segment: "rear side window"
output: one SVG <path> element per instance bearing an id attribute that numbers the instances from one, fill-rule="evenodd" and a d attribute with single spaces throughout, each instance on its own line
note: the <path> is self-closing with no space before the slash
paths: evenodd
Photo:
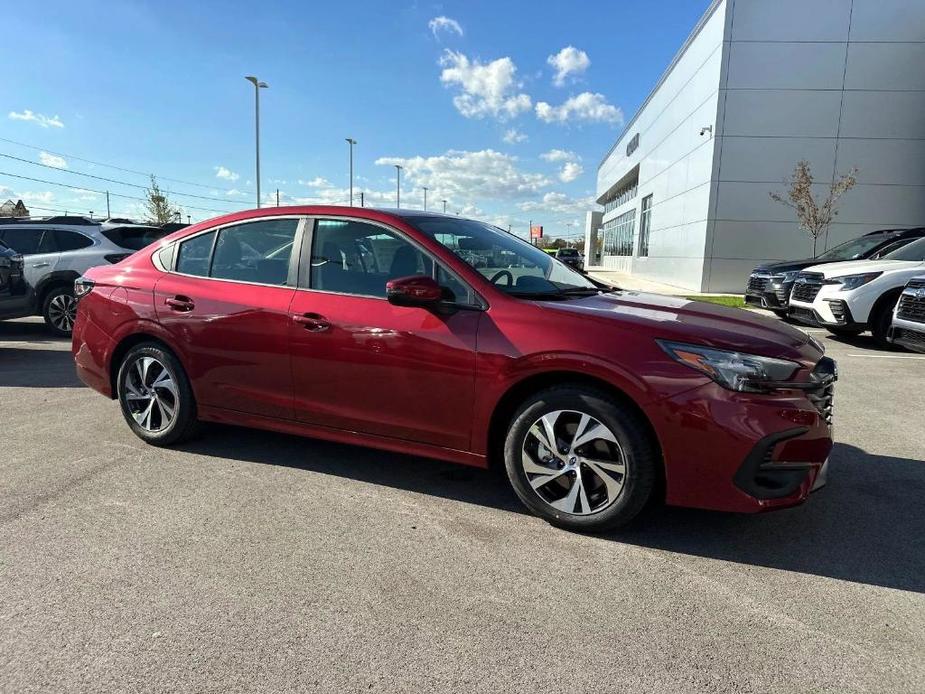
<path id="1" fill-rule="evenodd" d="M 216 232 L 207 233 L 199 235 L 189 240 L 179 243 L 176 267 L 176 271 L 185 274 L 199 276 L 208 276 L 211 254 Z"/>
<path id="2" fill-rule="evenodd" d="M 54 230 L 54 236 L 58 251 L 72 251 L 88 247 L 92 245 L 93 241 L 89 238 L 81 234 L 64 230 Z"/>
<path id="3" fill-rule="evenodd" d="M 300 221 L 296 219 L 271 219 L 227 227 L 220 231 L 213 255 L 210 276 L 216 278 L 272 285 L 286 285 L 296 230 Z"/>
<path id="4" fill-rule="evenodd" d="M 105 237 L 115 244 L 127 250 L 136 251 L 142 249 L 166 235 L 166 230 L 158 227 L 117 227 L 101 232 Z"/>
<path id="5" fill-rule="evenodd" d="M 41 248 L 45 231 L 41 229 L 31 228 L 25 228 L 23 229 L 6 229 L 3 233 L 3 240 L 6 245 L 24 255 L 35 254 L 41 252 L 47 252 Z"/>

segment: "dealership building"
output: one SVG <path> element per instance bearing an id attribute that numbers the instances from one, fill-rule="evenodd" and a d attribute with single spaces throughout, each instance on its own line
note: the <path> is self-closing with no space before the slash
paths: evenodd
<path id="1" fill-rule="evenodd" d="M 712 3 L 655 87 L 599 166 L 596 193 L 603 210 L 586 214 L 586 263 L 590 270 L 611 270 L 690 291 L 741 292 L 750 270 L 759 262 L 812 256 L 812 239 L 798 227 L 793 209 L 771 199 L 770 192 L 786 192 L 784 181 L 799 160 L 809 161 L 821 195 L 836 177 L 858 168 L 857 185 L 840 199 L 836 220 L 819 244 L 820 251 L 874 229 L 925 225 L 925 0 L 720 0 Z"/>

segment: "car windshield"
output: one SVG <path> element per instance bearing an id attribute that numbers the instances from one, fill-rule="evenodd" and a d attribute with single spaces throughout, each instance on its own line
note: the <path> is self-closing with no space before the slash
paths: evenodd
<path id="1" fill-rule="evenodd" d="M 598 287 L 581 274 L 539 249 L 505 231 L 478 221 L 443 217 L 409 218 L 408 222 L 452 251 L 500 289 L 512 295 L 529 296 L 546 295 L 550 296 L 599 291 Z"/>
<path id="2" fill-rule="evenodd" d="M 863 236 L 839 245 L 818 256 L 817 260 L 834 262 L 865 258 L 868 254 L 887 240 L 884 236 L 879 234 L 871 236 Z"/>
<path id="3" fill-rule="evenodd" d="M 887 254 L 882 258 L 885 260 L 917 261 L 925 261 L 925 238 L 921 238 L 899 249 Z"/>

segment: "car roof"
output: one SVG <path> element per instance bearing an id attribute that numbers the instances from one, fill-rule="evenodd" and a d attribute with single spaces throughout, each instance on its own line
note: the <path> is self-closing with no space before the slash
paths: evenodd
<path id="1" fill-rule="evenodd" d="M 910 236 L 914 237 L 919 236 L 925 236 L 925 227 L 912 227 L 908 228 L 902 228 L 882 229 L 869 232 L 863 235 L 866 236 L 870 236 L 881 235 L 899 238 Z"/>

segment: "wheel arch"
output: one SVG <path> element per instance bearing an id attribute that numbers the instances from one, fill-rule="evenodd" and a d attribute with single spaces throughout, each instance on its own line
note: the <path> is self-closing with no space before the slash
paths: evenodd
<path id="1" fill-rule="evenodd" d="M 868 323 L 873 330 L 874 321 L 889 303 L 891 309 L 902 293 L 905 285 L 892 288 L 882 293 L 876 300 L 872 306 L 868 318 Z"/>
<path id="2" fill-rule="evenodd" d="M 62 270 L 49 273 L 40 280 L 35 288 L 36 305 L 36 309 L 39 313 L 43 310 L 45 301 L 49 292 L 61 286 L 68 286 L 73 287 L 74 281 L 80 277 L 80 274 L 72 270 Z"/>
<path id="3" fill-rule="evenodd" d="M 618 403 L 630 409 L 636 414 L 648 433 L 650 440 L 662 463 L 658 466 L 657 495 L 664 499 L 666 474 L 663 451 L 654 426 L 642 407 L 626 392 L 604 379 L 584 373 L 563 369 L 532 374 L 511 385 L 503 394 L 492 411 L 487 431 L 486 452 L 489 467 L 496 468 L 503 463 L 504 434 L 517 408 L 530 396 L 551 387 L 569 385 L 589 387 L 603 392 Z"/>

